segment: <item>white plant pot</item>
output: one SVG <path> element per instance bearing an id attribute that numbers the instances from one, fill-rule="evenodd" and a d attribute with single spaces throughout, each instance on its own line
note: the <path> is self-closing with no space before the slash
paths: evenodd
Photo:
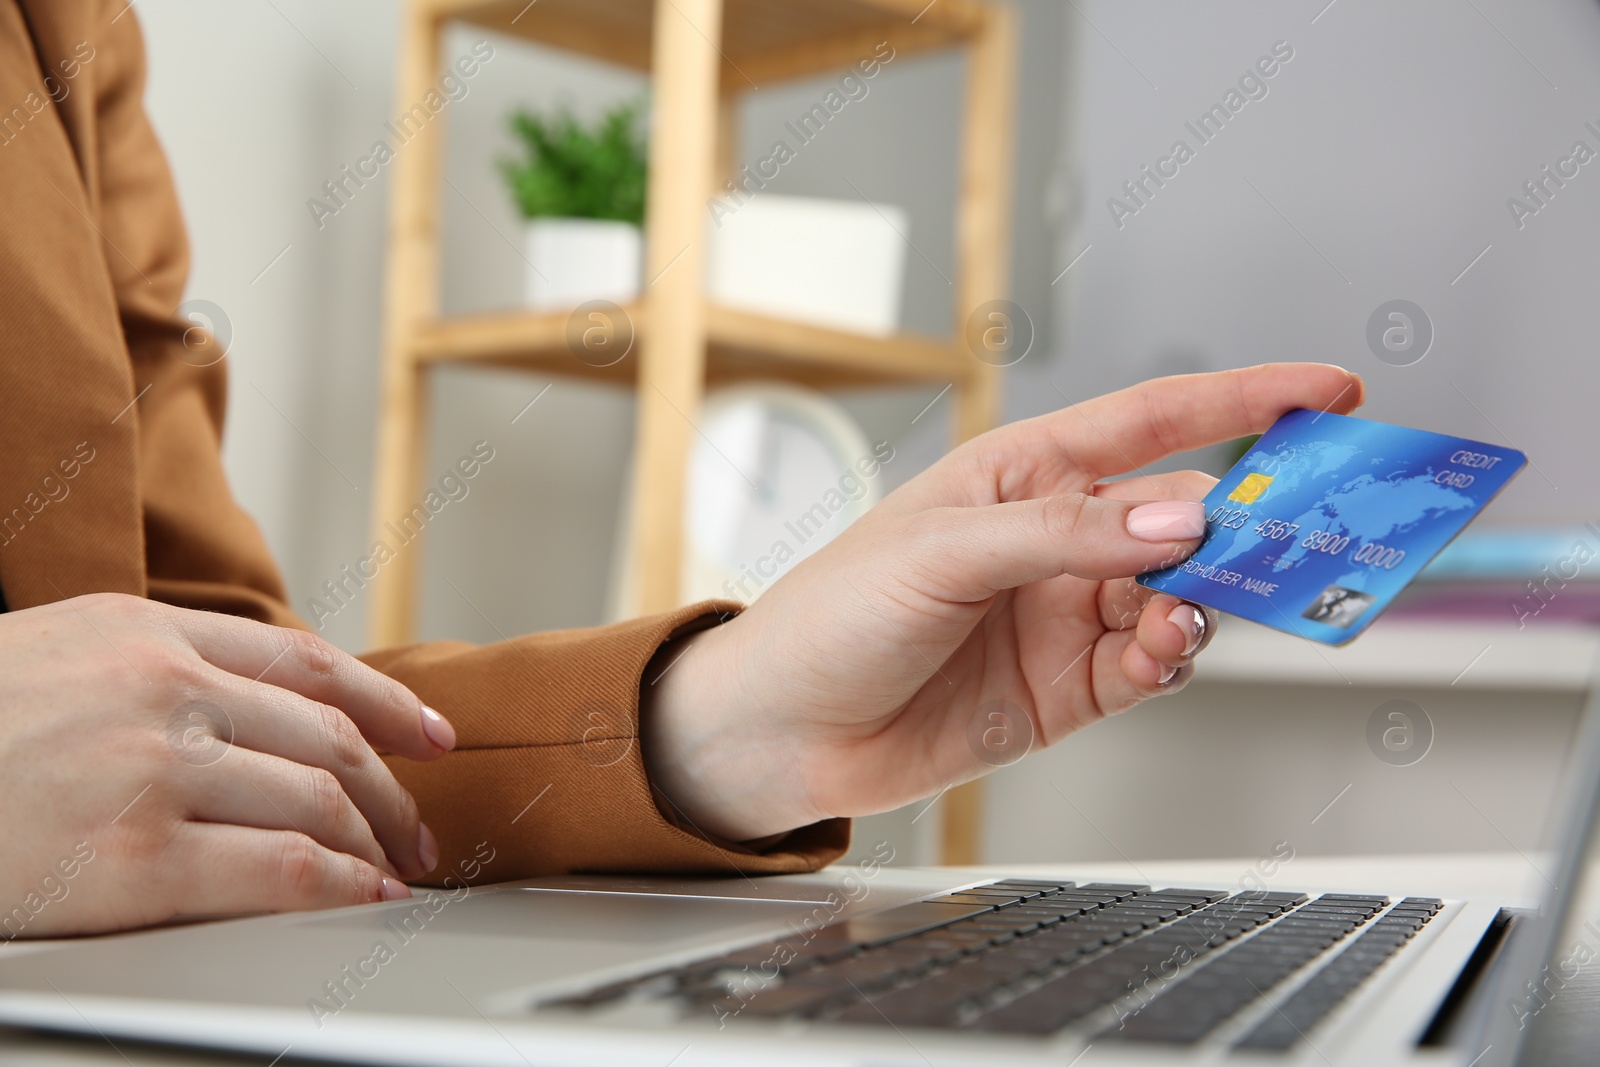
<path id="1" fill-rule="evenodd" d="M 593 300 L 606 300 L 621 305 L 636 300 L 641 289 L 642 237 L 639 227 L 621 221 L 562 218 L 539 218 L 525 223 L 525 254 L 528 261 L 524 301 L 532 310 L 553 311 L 568 309 Z"/>
<path id="2" fill-rule="evenodd" d="M 788 197 L 759 192 L 740 203 L 717 201 L 709 224 L 708 295 L 717 303 L 849 331 L 884 336 L 898 328 L 909 225 L 906 211 L 896 206 L 864 202 Z"/>

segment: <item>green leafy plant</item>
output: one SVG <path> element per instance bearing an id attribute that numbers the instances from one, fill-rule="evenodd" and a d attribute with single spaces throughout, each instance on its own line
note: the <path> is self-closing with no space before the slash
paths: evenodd
<path id="1" fill-rule="evenodd" d="M 646 142 L 638 126 L 643 104 L 638 101 L 612 108 L 595 124 L 585 125 L 565 109 L 552 114 L 536 114 L 522 109 L 511 116 L 509 125 L 522 150 L 522 157 L 498 162 L 517 207 L 525 218 L 557 217 L 617 220 L 643 224 L 647 170 Z"/>

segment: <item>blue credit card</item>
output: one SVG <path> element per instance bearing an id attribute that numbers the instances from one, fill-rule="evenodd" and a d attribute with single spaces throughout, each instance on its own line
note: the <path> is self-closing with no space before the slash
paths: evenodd
<path id="1" fill-rule="evenodd" d="M 1321 643 L 1339 646 L 1358 636 L 1526 464 L 1526 456 L 1515 449 L 1302 408 L 1280 418 L 1205 498 L 1208 529 L 1200 548 L 1182 564 L 1142 575 L 1139 584 Z"/>

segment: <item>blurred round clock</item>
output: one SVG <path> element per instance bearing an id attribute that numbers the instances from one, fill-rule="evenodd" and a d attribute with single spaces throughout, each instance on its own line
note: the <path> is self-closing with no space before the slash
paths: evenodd
<path id="1" fill-rule="evenodd" d="M 885 444 L 877 453 L 858 425 L 838 403 L 812 391 L 781 384 L 751 384 L 714 391 L 705 398 L 697 421 L 699 432 L 690 452 L 685 519 L 685 548 L 680 599 L 687 602 L 711 596 L 752 601 L 796 563 L 838 535 L 877 502 L 880 467 L 892 453 Z"/>

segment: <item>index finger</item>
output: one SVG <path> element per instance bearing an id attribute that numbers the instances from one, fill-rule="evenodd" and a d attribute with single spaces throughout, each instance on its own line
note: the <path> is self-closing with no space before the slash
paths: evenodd
<path id="1" fill-rule="evenodd" d="M 344 712 L 373 747 L 417 760 L 432 760 L 454 746 L 454 732 L 447 721 L 426 706 L 409 689 L 311 633 L 279 627 L 227 615 L 174 609 L 167 617 L 200 656 L 210 664 L 235 675 L 291 691 Z"/>
<path id="2" fill-rule="evenodd" d="M 1300 408 L 1346 414 L 1364 401 L 1364 384 L 1360 376 L 1332 364 L 1276 363 L 1220 372 L 1157 378 L 1033 419 L 1086 474 L 1096 479 L 1129 472 L 1174 454 L 1259 433 L 1289 411 Z"/>

